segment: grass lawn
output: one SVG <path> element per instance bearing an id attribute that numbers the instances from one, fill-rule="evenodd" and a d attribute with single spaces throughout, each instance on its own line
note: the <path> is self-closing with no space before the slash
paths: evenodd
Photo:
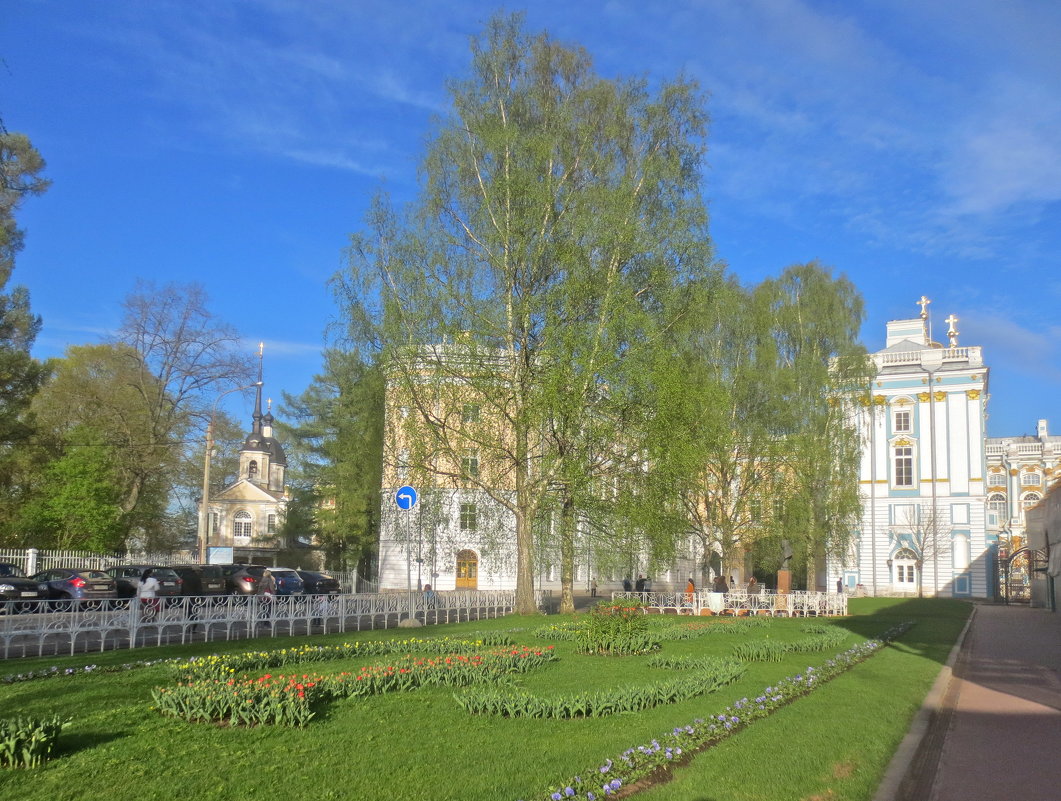
<path id="1" fill-rule="evenodd" d="M 151 709 L 151 690 L 174 682 L 172 669 L 162 664 L 120 673 L 54 678 L 0 686 L 0 717 L 58 712 L 72 720 L 51 762 L 35 770 L 0 770 L 0 792 L 11 798 L 57 801 L 104 793 L 112 801 L 137 800 L 164 792 L 194 799 L 290 798 L 337 799 L 547 799 L 550 788 L 694 719 L 708 716 L 782 678 L 822 663 L 845 646 L 826 652 L 786 656 L 782 662 L 750 663 L 743 677 L 715 693 L 644 711 L 602 718 L 551 720 L 471 716 L 456 706 L 452 689 L 434 688 L 325 703 L 304 729 L 269 726 L 242 728 L 167 719 Z M 810 694 L 692 759 L 668 783 L 645 790 L 638 799 L 738 800 L 870 799 L 887 764 L 964 623 L 970 608 L 963 602 L 859 598 L 851 602 L 852 615 L 842 620 L 777 619 L 742 633 L 715 631 L 691 640 L 664 639 L 661 654 L 726 657 L 737 644 L 756 639 L 803 640 L 805 626 L 824 623 L 849 632 L 849 645 L 879 635 L 899 621 L 912 620 L 918 624 L 890 647 Z M 50 666 L 103 665 L 186 655 L 280 649 L 286 645 L 408 637 L 474 637 L 475 632 L 504 631 L 517 643 L 538 646 L 554 644 L 559 660 L 537 671 L 516 677 L 514 682 L 535 694 L 546 695 L 659 682 L 679 672 L 649 667 L 649 657 L 578 656 L 570 640 L 538 638 L 534 631 L 573 619 L 554 616 L 503 619 L 420 629 L 144 649 L 56 659 L 0 662 L 0 676 Z M 365 657 L 263 672 L 330 673 L 393 662 L 395 657 Z"/>

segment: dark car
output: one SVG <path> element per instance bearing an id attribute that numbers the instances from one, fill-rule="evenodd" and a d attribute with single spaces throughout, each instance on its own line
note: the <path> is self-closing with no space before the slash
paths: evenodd
<path id="1" fill-rule="evenodd" d="M 329 574 L 304 570 L 297 570 L 298 575 L 302 578 L 304 586 L 304 592 L 308 595 L 336 595 L 341 594 L 341 587 L 340 582 Z"/>
<path id="2" fill-rule="evenodd" d="M 6 563 L 0 563 L 0 613 L 6 612 L 11 605 L 3 602 L 14 601 L 33 602 L 47 597 L 48 591 L 47 585 L 28 578 L 22 570 L 17 565 Z M 13 605 L 16 610 L 22 608 L 21 605 Z"/>
<path id="3" fill-rule="evenodd" d="M 303 580 L 297 571 L 289 568 L 273 567 L 267 570 L 272 576 L 274 583 L 274 593 L 279 596 L 292 595 L 299 595 L 304 593 L 304 585 Z"/>
<path id="4" fill-rule="evenodd" d="M 176 565 L 171 567 L 182 580 L 182 594 L 186 596 L 213 596 L 226 594 L 226 584 L 224 574 L 220 565 Z"/>
<path id="5" fill-rule="evenodd" d="M 132 598 L 138 596 L 139 584 L 144 572 L 150 569 L 154 578 L 158 580 L 159 586 L 155 595 L 160 598 L 172 598 L 182 594 L 181 590 L 183 581 L 177 573 L 170 567 L 147 565 L 124 565 L 110 568 L 104 572 L 115 580 L 118 598 Z"/>
<path id="6" fill-rule="evenodd" d="M 263 566 L 238 563 L 220 566 L 225 579 L 227 592 L 238 595 L 255 595 L 260 593 L 267 568 Z M 267 586 L 271 583 L 265 580 Z"/>
<path id="7" fill-rule="evenodd" d="M 47 597 L 51 600 L 74 600 L 79 602 L 112 599 L 116 597 L 116 582 L 103 571 L 80 568 L 54 568 L 39 572 L 33 576 L 31 580 L 47 585 Z"/>

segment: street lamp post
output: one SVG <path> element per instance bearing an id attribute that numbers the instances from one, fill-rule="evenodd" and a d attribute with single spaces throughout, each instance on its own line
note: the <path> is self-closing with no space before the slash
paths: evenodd
<path id="1" fill-rule="evenodd" d="M 211 461 L 213 446 L 214 421 L 219 403 L 226 395 L 236 392 L 262 386 L 262 380 L 252 384 L 233 388 L 218 395 L 213 405 L 208 422 L 205 446 L 202 493 L 198 523 L 198 533 L 199 559 L 200 563 L 207 563 L 207 557 L 209 534 L 209 488 Z"/>

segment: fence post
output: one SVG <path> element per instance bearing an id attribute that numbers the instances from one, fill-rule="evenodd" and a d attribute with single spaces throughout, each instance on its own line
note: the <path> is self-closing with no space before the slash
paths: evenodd
<path id="1" fill-rule="evenodd" d="M 37 567 L 37 563 L 38 549 L 34 548 L 29 548 L 27 552 L 26 573 L 27 575 L 31 576 L 38 572 Z"/>

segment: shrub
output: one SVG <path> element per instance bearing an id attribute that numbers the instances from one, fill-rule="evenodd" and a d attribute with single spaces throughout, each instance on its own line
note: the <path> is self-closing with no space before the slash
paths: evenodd
<path id="1" fill-rule="evenodd" d="M 577 651 L 584 654 L 625 655 L 645 653 L 659 648 L 659 636 L 651 632 L 643 610 L 644 605 L 640 600 L 619 599 L 599 603 L 591 609 L 586 623 L 579 633 L 577 644 Z"/>
<path id="2" fill-rule="evenodd" d="M 41 765 L 48 760 L 59 734 L 69 724 L 57 715 L 43 719 L 24 716 L 12 719 L 0 719 L 0 766 L 33 768 Z"/>

